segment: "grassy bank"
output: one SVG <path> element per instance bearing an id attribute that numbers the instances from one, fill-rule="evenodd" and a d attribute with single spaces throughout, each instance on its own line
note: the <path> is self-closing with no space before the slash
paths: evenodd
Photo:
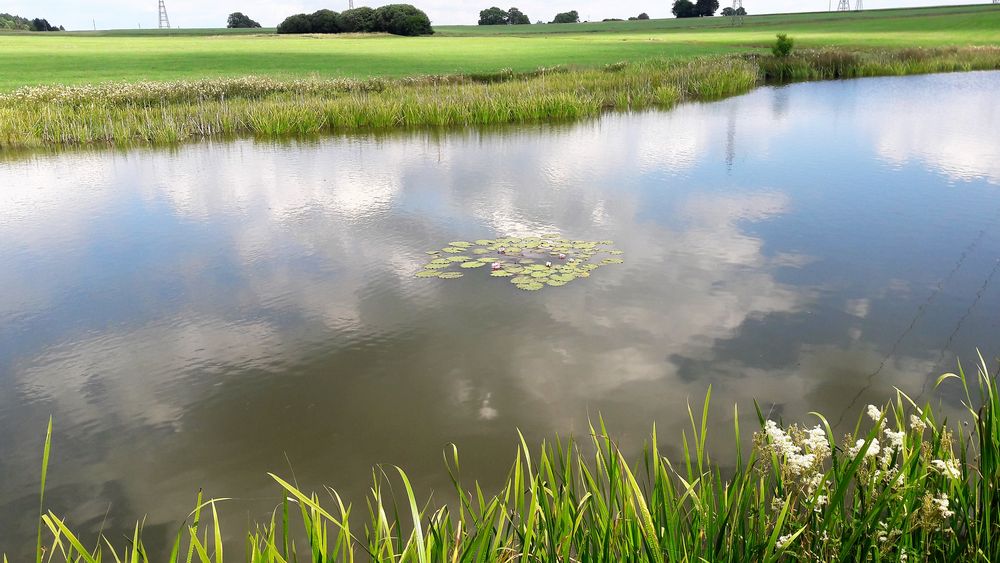
<path id="1" fill-rule="evenodd" d="M 862 51 L 836 50 L 800 51 L 787 59 L 753 54 L 698 59 L 621 62 L 595 69 L 572 70 L 560 67 L 519 74 L 509 70 L 491 73 L 425 77 L 281 81 L 261 77 L 189 82 L 120 83 L 91 86 L 47 86 L 21 89 L 0 96 L 0 148 L 8 149 L 95 144 L 123 145 L 169 143 L 216 135 L 253 135 L 267 137 L 316 134 L 324 132 L 423 126 L 444 127 L 577 119 L 599 115 L 603 111 L 666 107 L 685 101 L 716 99 L 741 93 L 767 81 L 837 78 L 990 69 L 1000 69 L 1000 47 L 957 48 Z"/>
<path id="2" fill-rule="evenodd" d="M 292 483 L 272 474 L 282 498 L 269 521 L 259 523 L 244 536 L 248 561 L 274 563 L 292 561 L 367 561 L 440 562 L 473 561 L 998 561 L 1000 554 L 1000 391 L 982 358 L 977 377 L 968 380 L 963 372 L 942 376 L 937 383 L 957 386 L 967 410 L 965 425 L 950 425 L 937 419 L 930 405 L 919 406 L 901 391 L 886 406 L 868 406 L 851 433 L 839 439 L 821 415 L 807 425 L 784 425 L 756 411 L 760 426 L 751 444 L 740 444 L 739 412 L 734 412 L 736 466 L 722 470 L 706 454 L 709 391 L 703 410 L 689 410 L 691 427 L 682 433 L 683 454 L 675 460 L 660 454 L 655 428 L 641 459 L 630 464 L 602 426 L 592 427 L 589 443 L 557 442 L 530 449 L 522 439 L 505 483 L 495 494 L 462 480 L 457 450 L 445 451 L 445 460 L 458 500 L 452 507 L 418 503 L 406 474 L 400 468 L 377 468 L 366 507 L 355 509 L 331 488 L 321 494 L 303 492 Z M 81 538 L 72 533 L 72 525 L 49 512 L 42 514 L 38 537 L 47 561 L 148 561 L 140 524 L 131 539 L 117 546 L 106 539 Z M 224 562 L 222 528 L 214 502 L 200 499 L 177 534 L 169 561 Z"/>
<path id="3" fill-rule="evenodd" d="M 89 84 L 113 81 L 171 81 L 243 76 L 249 73 L 277 79 L 391 77 L 495 72 L 506 67 L 520 73 L 553 66 L 597 67 L 622 61 L 636 62 L 657 59 L 681 59 L 766 49 L 777 33 L 791 34 L 802 48 L 817 49 L 831 47 L 879 49 L 888 48 L 1000 45 L 1000 6 L 983 5 L 838 13 L 786 14 L 750 16 L 737 29 L 722 17 L 529 26 L 441 26 L 433 37 L 408 38 L 373 35 L 313 36 L 279 36 L 269 33 L 222 30 L 132 30 L 46 34 L 0 34 L 0 92 L 37 84 Z"/>

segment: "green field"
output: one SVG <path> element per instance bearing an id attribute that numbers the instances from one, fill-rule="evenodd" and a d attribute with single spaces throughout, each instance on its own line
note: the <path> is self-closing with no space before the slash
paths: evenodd
<path id="1" fill-rule="evenodd" d="M 434 37 L 408 38 L 384 36 L 277 36 L 264 29 L 251 33 L 222 30 L 150 30 L 40 34 L 17 33 L 0 35 L 0 91 L 36 84 L 75 84 L 114 81 L 170 80 L 253 75 L 282 78 L 395 76 L 487 72 L 507 68 L 518 72 L 560 65 L 588 67 L 618 62 L 727 53 L 764 48 L 779 31 L 793 36 L 800 47 L 842 46 L 864 48 L 885 48 L 1000 45 L 1000 5 L 978 5 L 941 8 L 869 11 L 858 13 L 816 13 L 746 17 L 744 26 L 732 29 L 725 18 L 714 18 L 505 27 L 442 26 Z"/>

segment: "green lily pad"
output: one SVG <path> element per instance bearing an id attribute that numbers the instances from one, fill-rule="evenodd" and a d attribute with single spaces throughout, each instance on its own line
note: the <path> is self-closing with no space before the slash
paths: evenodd
<path id="1" fill-rule="evenodd" d="M 480 239 L 475 241 L 475 244 L 481 246 L 486 246 L 494 244 L 495 242 L 494 240 Z"/>
<path id="2" fill-rule="evenodd" d="M 466 248 L 472 246 L 472 243 L 471 243 L 464 241 L 457 241 L 449 243 L 449 246 L 453 247 Z"/>
<path id="3" fill-rule="evenodd" d="M 455 247 L 447 247 L 441 250 L 444 252 L 449 253 L 457 253 L 462 252 L 465 250 L 463 248 Z"/>
<path id="4" fill-rule="evenodd" d="M 533 283 L 534 279 L 529 276 L 519 276 L 511 279 L 511 282 L 515 284 L 520 284 Z"/>
<path id="5" fill-rule="evenodd" d="M 416 277 L 420 278 L 424 278 L 439 277 L 442 273 L 435 270 L 423 270 L 416 273 Z"/>
<path id="6" fill-rule="evenodd" d="M 460 272 L 445 272 L 441 273 L 437 276 L 441 279 L 455 279 L 460 278 L 464 276 L 464 274 Z"/>
<path id="7" fill-rule="evenodd" d="M 619 256 L 624 254 L 624 252 L 620 250 L 608 250 L 610 251 L 605 251 L 610 255 Z"/>
<path id="8" fill-rule="evenodd" d="M 427 264 L 423 267 L 428 270 L 435 270 L 448 268 L 451 264 L 447 262 L 443 263 L 436 263 L 432 262 L 432 263 Z"/>
<path id="9" fill-rule="evenodd" d="M 487 263 L 478 261 L 469 261 L 461 264 L 461 267 L 466 269 L 477 268 L 487 265 L 485 264 Z"/>
<path id="10" fill-rule="evenodd" d="M 472 251 L 473 254 L 478 255 L 489 254 L 490 250 L 483 248 L 474 248 Z"/>
<path id="11" fill-rule="evenodd" d="M 449 258 L 449 261 L 453 263 L 458 262 L 463 262 L 471 260 L 471 257 L 462 255 L 458 256 L 456 256 Z"/>
<path id="12" fill-rule="evenodd" d="M 429 255 L 435 256 L 440 254 L 440 251 L 429 251 L 425 253 Z"/>
<path id="13" fill-rule="evenodd" d="M 491 272 L 491 276 L 496 277 L 507 277 L 514 276 L 514 273 L 506 270 L 500 269 L 502 270 L 495 270 Z"/>
<path id="14" fill-rule="evenodd" d="M 546 280 L 547 285 L 555 287 L 565 286 L 567 282 L 558 280 L 553 278 L 549 278 L 551 279 Z"/>
<path id="15" fill-rule="evenodd" d="M 549 277 L 550 273 L 546 271 L 534 271 L 529 274 L 533 278 L 544 278 Z"/>
<path id="16" fill-rule="evenodd" d="M 531 283 L 519 284 L 515 285 L 520 289 L 527 291 L 536 291 L 541 290 L 544 286 L 544 284 L 537 282 L 529 282 Z"/>
<path id="17" fill-rule="evenodd" d="M 559 281 L 566 283 L 570 282 L 576 279 L 578 275 L 572 274 L 557 274 L 552 276 L 551 275 L 551 279 Z"/>
<path id="18" fill-rule="evenodd" d="M 620 258 L 607 258 L 602 261 L 602 264 L 620 264 L 624 263 L 624 260 Z"/>

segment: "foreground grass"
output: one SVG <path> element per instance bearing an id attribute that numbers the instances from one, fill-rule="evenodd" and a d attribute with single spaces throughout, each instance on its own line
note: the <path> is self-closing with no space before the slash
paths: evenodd
<path id="1" fill-rule="evenodd" d="M 521 73 L 552 66 L 596 67 L 623 61 L 635 62 L 654 59 L 684 59 L 767 48 L 778 32 L 795 36 L 798 47 L 815 49 L 827 47 L 886 48 L 1000 45 L 1000 6 L 981 5 L 899 10 L 874 10 L 857 13 L 826 13 L 749 16 L 741 28 L 732 28 L 726 18 L 704 18 L 532 26 L 441 26 L 434 37 L 408 38 L 381 36 L 279 36 L 269 33 L 217 30 L 155 30 L 42 34 L 0 34 L 0 91 L 41 84 L 89 84 L 111 81 L 171 81 L 254 75 L 283 79 L 391 77 L 495 72 L 506 67 Z"/>
<path id="2" fill-rule="evenodd" d="M 189 82 L 118 83 L 93 86 L 24 88 L 0 96 L 0 149 L 14 149 L 87 144 L 121 145 L 170 143 L 214 135 L 299 136 L 334 131 L 422 126 L 444 127 L 577 119 L 599 115 L 602 111 L 668 107 L 683 101 L 716 99 L 742 93 L 764 82 L 993 69 L 1000 69 L 1000 47 L 890 50 L 886 51 L 810 50 L 782 59 L 760 55 L 728 56 L 682 61 L 668 59 L 634 63 L 622 62 L 591 70 L 545 69 L 519 74 L 509 70 L 494 73 L 388 79 L 279 81 L 260 77 Z"/>
<path id="3" fill-rule="evenodd" d="M 682 433 L 683 457 L 672 460 L 661 454 L 655 429 L 640 461 L 629 464 L 602 424 L 591 428 L 589 444 L 556 441 L 532 450 L 522 439 L 504 486 L 493 494 L 461 481 L 458 452 L 453 448 L 444 455 L 459 502 L 438 508 L 417 502 L 407 475 L 399 468 L 377 469 L 366 506 L 356 510 L 331 488 L 320 494 L 304 492 L 292 483 L 272 474 L 283 498 L 270 519 L 245 532 L 246 560 L 269 563 L 375 561 L 395 562 L 596 561 L 1000 561 L 1000 389 L 981 357 L 977 377 L 969 381 L 961 369 L 937 380 L 961 384 L 968 417 L 965 427 L 938 421 L 930 405 L 920 407 L 901 391 L 884 407 L 869 406 L 851 433 L 838 441 L 825 418 L 818 414 L 814 426 L 783 425 L 757 411 L 760 427 L 748 452 L 740 443 L 739 412 L 734 412 L 736 465 L 723 471 L 706 453 L 709 393 L 699 414 L 689 408 L 690 428 Z M 76 536 L 70 524 L 51 512 L 41 514 L 38 544 L 47 561 L 149 561 L 140 524 L 126 545 Z M 217 502 L 200 498 L 177 534 L 169 562 L 221 563 L 225 560 Z M 47 439 L 42 470 L 43 493 L 49 446 Z"/>

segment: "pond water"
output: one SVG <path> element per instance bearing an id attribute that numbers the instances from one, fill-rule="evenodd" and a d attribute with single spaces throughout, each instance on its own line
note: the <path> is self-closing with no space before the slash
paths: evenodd
<path id="1" fill-rule="evenodd" d="M 330 484 L 361 506 L 374 463 L 404 466 L 421 493 L 446 498 L 448 484 L 441 453 L 449 442 L 459 445 L 465 475 L 495 485 L 512 461 L 518 427 L 530 444 L 558 435 L 586 436 L 588 419 L 602 415 L 626 451 L 637 455 L 655 421 L 665 451 L 676 453 L 689 399 L 697 408 L 711 384 L 716 455 L 723 459 L 731 444 L 733 405 L 739 403 L 744 428 L 754 425 L 753 398 L 773 415 L 808 422 L 813 409 L 848 428 L 868 402 L 884 402 L 899 387 L 915 396 L 954 403 L 948 392 L 930 390 L 935 375 L 954 369 L 955 359 L 1000 353 L 1000 107 L 1000 72 L 801 84 L 761 89 L 742 97 L 663 112 L 612 115 L 579 124 L 326 138 L 291 142 L 206 142 L 168 149 L 72 152 L 0 159 L 0 551 L 24 555 L 34 543 L 40 456 L 46 421 L 52 414 L 55 428 L 47 505 L 83 530 L 119 533 L 143 515 L 153 549 L 164 545 L 203 487 L 208 495 L 236 498 L 225 505 L 230 533 L 242 533 L 248 515 L 262 518 L 281 496 L 265 472 L 293 475 L 308 489 Z M 415 279 L 429 251 L 452 241 L 554 233 L 574 239 L 613 240 L 626 261 L 563 287 L 528 293 L 482 271 L 457 280 Z"/>

